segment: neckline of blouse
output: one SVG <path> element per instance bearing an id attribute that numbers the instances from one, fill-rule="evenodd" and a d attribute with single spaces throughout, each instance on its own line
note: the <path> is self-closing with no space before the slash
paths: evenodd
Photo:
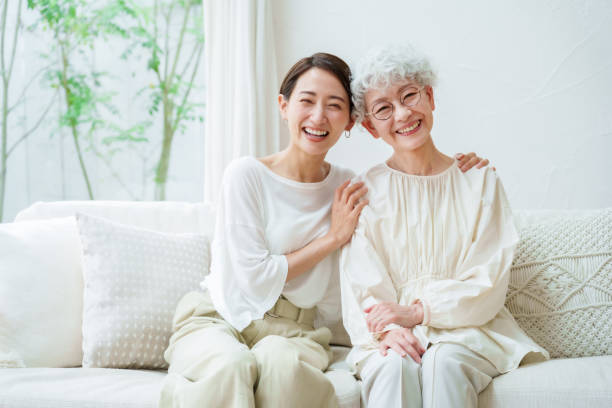
<path id="1" fill-rule="evenodd" d="M 271 177 L 283 183 L 294 187 L 310 189 L 314 189 L 319 188 L 327 184 L 332 177 L 335 172 L 335 166 L 332 164 L 330 164 L 330 169 L 328 173 L 324 179 L 320 181 L 316 182 L 301 182 L 287 178 L 276 173 L 258 159 L 254 157 L 251 157 L 258 165 L 267 174 Z"/>
<path id="2" fill-rule="evenodd" d="M 406 173 L 399 170 L 394 169 L 388 165 L 387 161 L 382 163 L 385 169 L 394 174 L 400 175 L 400 176 L 408 178 L 419 179 L 425 180 L 430 179 L 441 178 L 445 176 L 450 173 L 453 169 L 457 167 L 458 163 L 457 159 L 453 159 L 453 163 L 443 171 L 439 173 L 431 175 L 419 175 Z"/>

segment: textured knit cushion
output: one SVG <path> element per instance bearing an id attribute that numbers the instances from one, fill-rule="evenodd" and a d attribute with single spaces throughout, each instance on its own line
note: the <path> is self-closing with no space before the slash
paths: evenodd
<path id="1" fill-rule="evenodd" d="M 83 303 L 83 367 L 144 368 L 167 368 L 163 355 L 169 339 L 173 314 L 178 300 L 187 292 L 197 289 L 208 268 L 208 240 L 204 235 L 161 233 L 127 226 L 96 217 L 78 214 L 77 218 L 83 249 L 83 276 L 85 285 Z"/>
<path id="2" fill-rule="evenodd" d="M 521 240 L 517 248 L 511 271 L 511 276 L 506 305 L 521 327 L 539 344 L 548 350 L 552 358 L 592 356 L 612 354 L 612 208 L 587 212 L 564 212 L 532 214 L 520 218 L 518 224 Z"/>

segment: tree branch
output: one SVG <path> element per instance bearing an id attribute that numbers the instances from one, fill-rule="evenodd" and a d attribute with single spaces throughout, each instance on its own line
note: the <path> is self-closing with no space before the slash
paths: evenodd
<path id="1" fill-rule="evenodd" d="M 196 43 L 190 56 L 184 68 L 180 74 L 180 78 L 183 78 L 194 60 L 194 56 L 198 51 L 200 43 Z"/>
<path id="2" fill-rule="evenodd" d="M 18 40 L 18 31 L 20 27 L 21 23 L 21 18 L 22 0 L 19 0 L 18 7 L 17 21 L 15 27 L 13 41 L 11 56 L 10 61 L 10 65 L 8 75 L 9 81 L 12 74 L 13 69 L 15 60 L 15 57 Z"/>
<path id="3" fill-rule="evenodd" d="M 53 62 L 49 64 L 42 68 L 30 77 L 28 84 L 24 87 L 16 102 L 11 106 L 8 109 L 9 112 L 16 108 L 18 105 L 22 103 L 24 98 L 27 91 L 32 85 L 36 83 L 34 79 L 40 75 L 43 72 L 47 71 L 47 69 L 54 65 L 56 65 L 58 61 L 53 61 Z"/>
<path id="4" fill-rule="evenodd" d="M 101 159 L 102 161 L 110 172 L 112 176 L 127 193 L 132 201 L 138 200 L 138 198 L 131 192 L 127 186 L 123 181 L 120 176 L 117 172 L 112 166 L 110 161 L 97 147 L 93 141 L 93 133 L 97 127 L 92 123 L 88 133 L 89 142 L 89 146 L 97 158 Z"/>
<path id="5" fill-rule="evenodd" d="M 178 43 L 176 49 L 175 56 L 170 74 L 166 79 L 172 82 L 176 71 L 176 66 L 177 66 L 181 51 L 185 33 L 187 26 L 188 22 L 189 12 L 191 8 L 191 3 L 189 3 L 188 7 L 185 8 L 185 12 Z"/>
<path id="6" fill-rule="evenodd" d="M 5 66 L 5 44 L 6 24 L 8 9 L 8 0 L 4 0 L 3 4 L 1 28 L 2 28 L 2 31 L 0 39 L 0 68 L 3 80 L 6 86 L 7 80 Z"/>
<path id="7" fill-rule="evenodd" d="M 201 59 L 201 55 L 204 48 L 204 44 L 200 44 L 200 48 L 198 52 L 196 64 L 193 69 L 191 77 L 188 88 L 185 93 L 182 101 L 180 106 L 177 111 L 177 115 L 172 126 L 173 133 L 176 129 L 180 121 L 180 113 L 183 109 L 186 104 L 188 97 L 193 86 L 193 82 L 197 73 L 198 69 Z"/>
<path id="8" fill-rule="evenodd" d="M 174 6 L 174 1 L 170 5 L 168 12 L 164 15 L 166 23 L 165 39 L 164 50 L 164 58 L 165 56 L 164 65 L 164 76 L 163 80 L 166 81 L 168 77 L 168 64 L 170 56 L 169 44 L 170 28 L 171 18 Z"/>
<path id="9" fill-rule="evenodd" d="M 152 19 L 154 31 L 154 52 L 156 52 L 157 43 L 158 35 L 158 24 L 157 20 L 158 16 L 158 4 L 159 0 L 155 0 L 154 3 L 153 14 Z"/>
<path id="10" fill-rule="evenodd" d="M 153 56 L 154 59 L 156 55 L 158 51 L 157 52 L 158 36 L 158 16 L 159 12 L 158 5 L 159 0 L 155 0 L 154 5 L 154 10 L 152 20 L 153 20 L 154 30 Z M 155 71 L 157 78 L 160 84 L 160 86 L 163 81 L 161 75 L 159 71 L 159 65 Z"/>
<path id="11" fill-rule="evenodd" d="M 60 90 L 57 90 L 51 99 L 47 107 L 41 115 L 35 125 L 27 131 L 8 149 L 7 153 L 7 157 L 10 156 L 13 150 L 28 137 L 39 127 L 49 111 L 54 105 L 55 99 Z"/>

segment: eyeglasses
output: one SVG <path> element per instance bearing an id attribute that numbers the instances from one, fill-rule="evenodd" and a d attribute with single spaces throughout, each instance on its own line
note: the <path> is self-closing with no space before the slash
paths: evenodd
<path id="1" fill-rule="evenodd" d="M 370 112 L 365 115 L 370 115 L 379 120 L 387 120 L 393 115 L 394 111 L 394 104 L 387 101 L 382 101 L 375 104 Z M 422 87 L 420 88 L 412 87 L 404 89 L 400 96 L 399 101 L 403 106 L 408 107 L 414 106 L 418 104 L 420 100 Z"/>

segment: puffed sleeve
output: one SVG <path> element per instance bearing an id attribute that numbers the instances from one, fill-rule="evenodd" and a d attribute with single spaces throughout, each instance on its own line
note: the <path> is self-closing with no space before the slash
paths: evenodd
<path id="1" fill-rule="evenodd" d="M 453 328 L 482 325 L 494 318 L 503 307 L 508 286 L 511 265 L 515 248 L 518 241 L 518 234 L 514 225 L 510 208 L 501 182 L 493 171 L 488 169 L 483 181 L 480 204 L 470 231 L 472 238 L 469 242 L 469 246 L 465 249 L 455 272 L 455 279 L 440 280 L 431 282 L 423 289 L 421 301 L 424 307 L 424 316 L 423 325 L 439 328 Z"/>
<path id="2" fill-rule="evenodd" d="M 229 165 L 225 172 L 217 210 L 217 219 L 212 249 L 211 273 L 220 276 L 232 275 L 229 279 L 222 279 L 225 284 L 233 287 L 223 289 L 225 297 L 229 296 L 225 303 L 235 305 L 234 311 L 238 308 L 238 316 L 223 316 L 239 329 L 252 320 L 261 318 L 266 311 L 271 309 L 280 296 L 286 281 L 288 270 L 288 263 L 284 254 L 274 254 L 268 249 L 265 236 L 264 215 L 261 180 L 246 160 L 238 160 Z"/>
<path id="3" fill-rule="evenodd" d="M 373 305 L 383 302 L 398 302 L 398 296 L 384 262 L 374 247 L 372 237 L 367 228 L 367 221 L 370 209 L 366 207 L 361 214 L 359 223 L 349 243 L 344 246 L 341 252 L 340 263 L 342 310 L 344 324 L 353 345 L 368 348 L 376 346 L 378 336 L 385 331 L 399 327 L 393 324 L 389 325 L 380 333 L 370 333 L 367 327 L 364 310 Z"/>

